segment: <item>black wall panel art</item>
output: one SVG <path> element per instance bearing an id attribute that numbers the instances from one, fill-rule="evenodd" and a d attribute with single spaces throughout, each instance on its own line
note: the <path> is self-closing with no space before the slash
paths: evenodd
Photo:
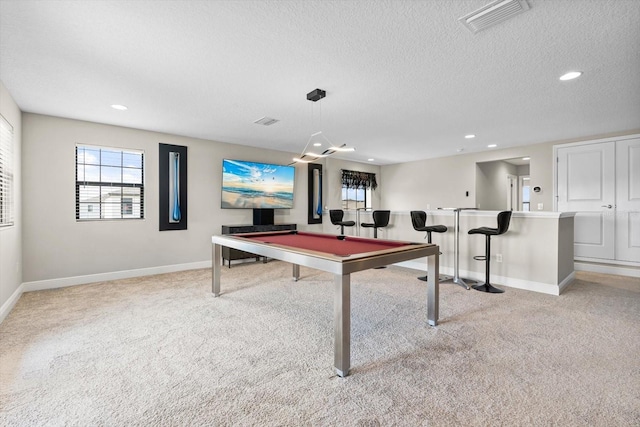
<path id="1" fill-rule="evenodd" d="M 187 147 L 159 143 L 159 231 L 174 230 L 183 230 L 187 229 Z"/>
<path id="2" fill-rule="evenodd" d="M 322 165 L 320 164 L 308 163 L 308 224 L 318 224 L 322 223 Z"/>

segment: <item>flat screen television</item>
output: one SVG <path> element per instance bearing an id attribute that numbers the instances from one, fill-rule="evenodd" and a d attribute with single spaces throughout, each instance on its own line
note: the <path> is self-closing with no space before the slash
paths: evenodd
<path id="1" fill-rule="evenodd" d="M 289 166 L 236 160 L 223 159 L 222 195 L 221 208 L 254 209 L 289 209 L 293 207 L 295 166 Z"/>

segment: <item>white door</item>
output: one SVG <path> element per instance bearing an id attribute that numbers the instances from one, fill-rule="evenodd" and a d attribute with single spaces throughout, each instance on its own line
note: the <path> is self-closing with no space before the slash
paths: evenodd
<path id="1" fill-rule="evenodd" d="M 577 212 L 574 221 L 574 257 L 610 259 L 615 259 L 615 142 L 606 142 L 590 144 L 558 149 L 557 172 L 558 184 L 558 211 Z"/>
<path id="2" fill-rule="evenodd" d="M 617 224 L 616 245 L 616 260 L 640 262 L 640 138 L 618 141 L 616 148 L 617 165 L 616 172 L 617 177 L 616 182 L 617 189 L 616 206 L 616 220 Z"/>

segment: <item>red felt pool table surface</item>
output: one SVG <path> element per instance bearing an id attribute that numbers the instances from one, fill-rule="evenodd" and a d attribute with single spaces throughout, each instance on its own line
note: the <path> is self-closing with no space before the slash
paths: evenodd
<path id="1" fill-rule="evenodd" d="M 308 233 L 296 231 L 287 231 L 264 234 L 249 234 L 235 235 L 238 237 L 270 244 L 275 244 L 293 248 L 308 250 L 341 256 L 347 256 L 384 250 L 388 249 L 399 248 L 403 246 L 410 246 L 411 244 L 404 242 L 390 241 L 374 239 L 369 239 L 350 236 L 345 236 L 325 235 L 313 233 Z"/>

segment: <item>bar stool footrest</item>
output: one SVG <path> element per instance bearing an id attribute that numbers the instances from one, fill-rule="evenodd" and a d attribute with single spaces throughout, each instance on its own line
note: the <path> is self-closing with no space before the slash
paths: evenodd
<path id="1" fill-rule="evenodd" d="M 443 282 L 451 280 L 453 278 L 450 276 L 444 275 L 440 275 L 439 278 L 439 282 Z M 428 281 L 428 276 L 421 276 L 416 278 L 420 279 L 418 280 L 424 281 Z"/>

